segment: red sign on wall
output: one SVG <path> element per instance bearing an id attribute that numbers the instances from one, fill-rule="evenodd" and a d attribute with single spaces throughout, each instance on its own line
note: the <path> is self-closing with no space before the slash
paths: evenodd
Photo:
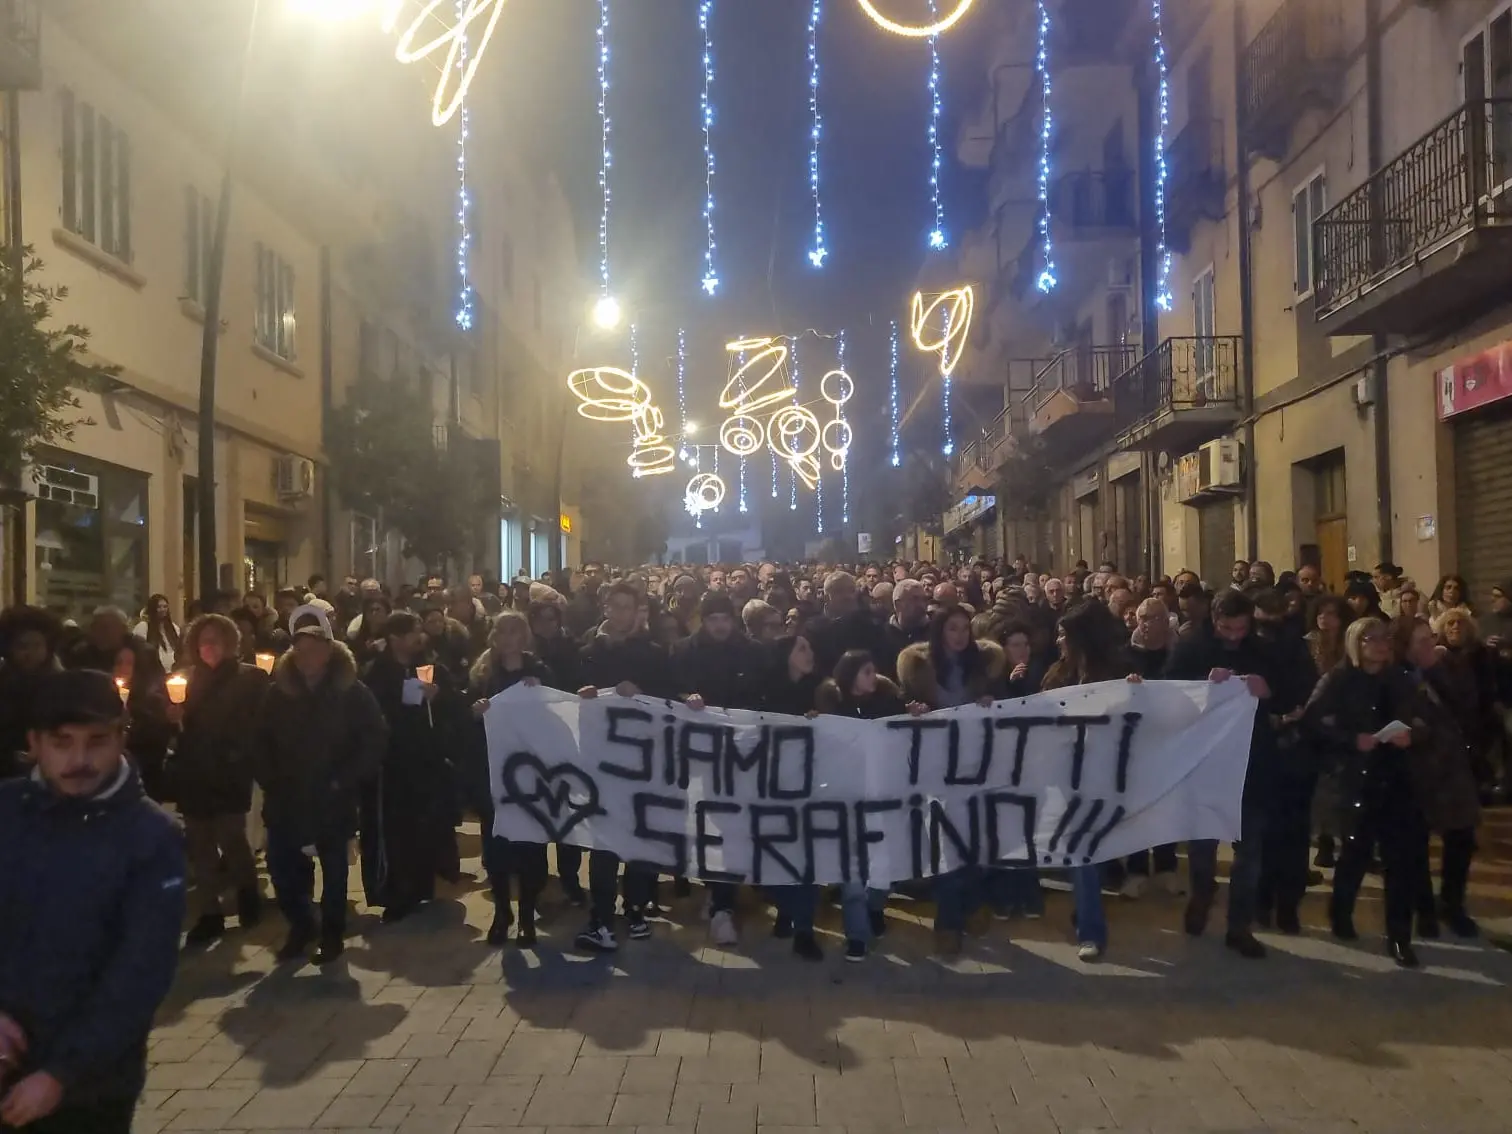
<path id="1" fill-rule="evenodd" d="M 1457 362 L 1438 371 L 1439 389 L 1439 416 L 1441 420 L 1508 398 L 1512 396 L 1512 342 L 1508 342 Z"/>

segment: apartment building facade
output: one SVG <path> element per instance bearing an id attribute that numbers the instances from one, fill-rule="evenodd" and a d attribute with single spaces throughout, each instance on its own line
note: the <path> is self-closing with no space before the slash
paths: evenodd
<path id="1" fill-rule="evenodd" d="M 1281 568 L 1314 561 L 1336 587 L 1347 572 L 1393 558 L 1424 585 L 1461 570 L 1481 601 L 1512 560 L 1512 478 L 1502 472 L 1509 427 L 1501 390 L 1510 389 L 1504 192 L 1512 141 L 1512 13 L 1492 0 L 1227 0 L 1219 4 L 1169 0 L 1163 6 L 1169 77 L 1165 149 L 1155 143 L 1159 90 L 1147 7 L 1131 10 L 1108 51 L 1133 69 L 1127 86 L 1106 75 L 1100 106 L 1137 106 L 1140 217 L 1126 249 L 1138 269 L 1128 277 L 1130 324 L 1121 338 L 1107 323 L 1052 354 L 1041 371 L 1054 392 L 1029 394 L 1016 449 L 1039 445 L 1062 484 L 1048 510 L 1049 563 L 1112 560 L 1125 570 L 1169 573 L 1191 566 L 1212 582 L 1223 581 L 1234 558 L 1265 558 Z M 998 350 L 1042 342 L 1011 326 Z M 1163 230 L 1154 191 L 1163 166 Z M 1010 468 L 976 449 L 977 464 Z M 1079 310 L 1095 315 L 1100 299 L 1093 294 Z M 1080 111 L 1056 101 L 1058 120 Z M 994 307 L 1015 297 L 994 287 Z"/>
<path id="2" fill-rule="evenodd" d="M 263 5 L 252 35 L 234 12 L 209 17 L 185 0 L 157 6 L 64 0 L 31 8 L 33 81 L 11 87 L 5 209 L 45 263 L 45 278 L 70 292 L 59 314 L 90 329 L 90 356 L 120 369 L 103 390 L 78 392 L 81 406 L 71 439 L 39 453 L 22 486 L 33 498 L 8 514 L 7 597 L 22 566 L 27 598 L 76 617 L 107 603 L 136 612 L 150 594 L 166 594 L 177 612 L 210 586 L 267 591 L 317 573 L 378 575 L 392 582 L 419 572 L 383 519 L 346 512 L 333 490 L 324 433 L 331 411 L 358 380 L 410 380 L 430 391 L 436 444 L 467 445 L 499 499 L 478 521 L 496 531 L 463 566 L 496 574 L 535 564 L 518 518 L 523 507 L 554 532 L 565 514 L 549 477 L 522 480 L 519 466 L 544 467 L 552 430 L 516 428 L 517 382 L 546 390 L 565 366 L 564 332 L 541 317 L 579 294 L 567 206 L 553 184 L 526 179 L 506 201 L 492 168 L 478 169 L 468 255 L 472 327 L 459 329 L 457 134 L 430 126 L 426 75 L 397 65 L 377 28 L 346 28 L 319 36 L 274 5 Z M 219 578 L 197 579 L 198 397 L 204 298 L 222 169 L 232 121 L 237 123 L 237 166 L 223 278 L 216 404 L 215 485 Z M 531 243 L 511 248 L 514 233 L 529 233 Z"/>

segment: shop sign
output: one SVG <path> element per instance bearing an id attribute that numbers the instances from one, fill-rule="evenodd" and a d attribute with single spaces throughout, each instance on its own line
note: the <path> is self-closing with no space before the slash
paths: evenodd
<path id="1" fill-rule="evenodd" d="M 985 495 L 973 494 L 967 496 L 958 504 L 947 511 L 944 517 L 944 530 L 948 532 L 969 524 L 996 505 L 996 495 Z"/>
<path id="2" fill-rule="evenodd" d="M 1457 361 L 1438 372 L 1438 407 L 1441 420 L 1505 399 L 1512 396 L 1512 340 L 1472 356 Z"/>
<path id="3" fill-rule="evenodd" d="M 569 534 L 573 531 L 571 517 L 565 513 L 561 513 L 559 517 L 560 529 L 563 533 Z"/>

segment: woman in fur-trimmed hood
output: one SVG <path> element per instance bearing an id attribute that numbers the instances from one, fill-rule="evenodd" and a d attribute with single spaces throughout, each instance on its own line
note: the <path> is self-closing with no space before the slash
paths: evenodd
<path id="1" fill-rule="evenodd" d="M 905 647 L 898 656 L 898 674 L 904 702 L 920 702 L 934 710 L 993 700 L 1004 695 L 1005 654 L 1001 646 L 989 640 L 975 640 L 972 635 L 972 614 L 963 606 L 954 603 L 937 611 L 932 620 L 927 641 Z"/>

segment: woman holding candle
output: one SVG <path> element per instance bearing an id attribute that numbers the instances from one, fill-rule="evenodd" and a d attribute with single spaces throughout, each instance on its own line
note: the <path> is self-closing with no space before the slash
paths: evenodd
<path id="1" fill-rule="evenodd" d="M 226 888 L 235 889 L 239 922 L 244 929 L 257 923 L 263 910 L 256 869 L 247 834 L 247 818 L 251 807 L 253 777 L 251 740 L 268 681 L 266 673 L 239 660 L 240 633 L 232 619 L 212 614 L 198 617 L 185 634 L 187 672 L 173 675 L 167 680 L 168 719 L 179 727 L 179 737 L 167 770 L 184 823 L 187 850 L 195 886 L 193 898 L 198 915 L 185 940 L 186 946 L 206 944 L 225 932 L 221 896 Z"/>
<path id="2" fill-rule="evenodd" d="M 383 907 L 383 922 L 397 922 L 434 896 L 436 876 L 456 878 L 459 869 L 452 802 L 452 775 L 442 742 L 445 706 L 438 700 L 443 691 L 437 680 L 441 666 L 425 663 L 425 638 L 420 618 L 410 611 L 396 611 L 385 622 L 386 645 L 363 670 L 362 681 L 374 695 L 388 724 L 387 744 L 377 779 L 365 789 L 362 804 L 361 833 L 363 876 L 369 904 Z"/>

